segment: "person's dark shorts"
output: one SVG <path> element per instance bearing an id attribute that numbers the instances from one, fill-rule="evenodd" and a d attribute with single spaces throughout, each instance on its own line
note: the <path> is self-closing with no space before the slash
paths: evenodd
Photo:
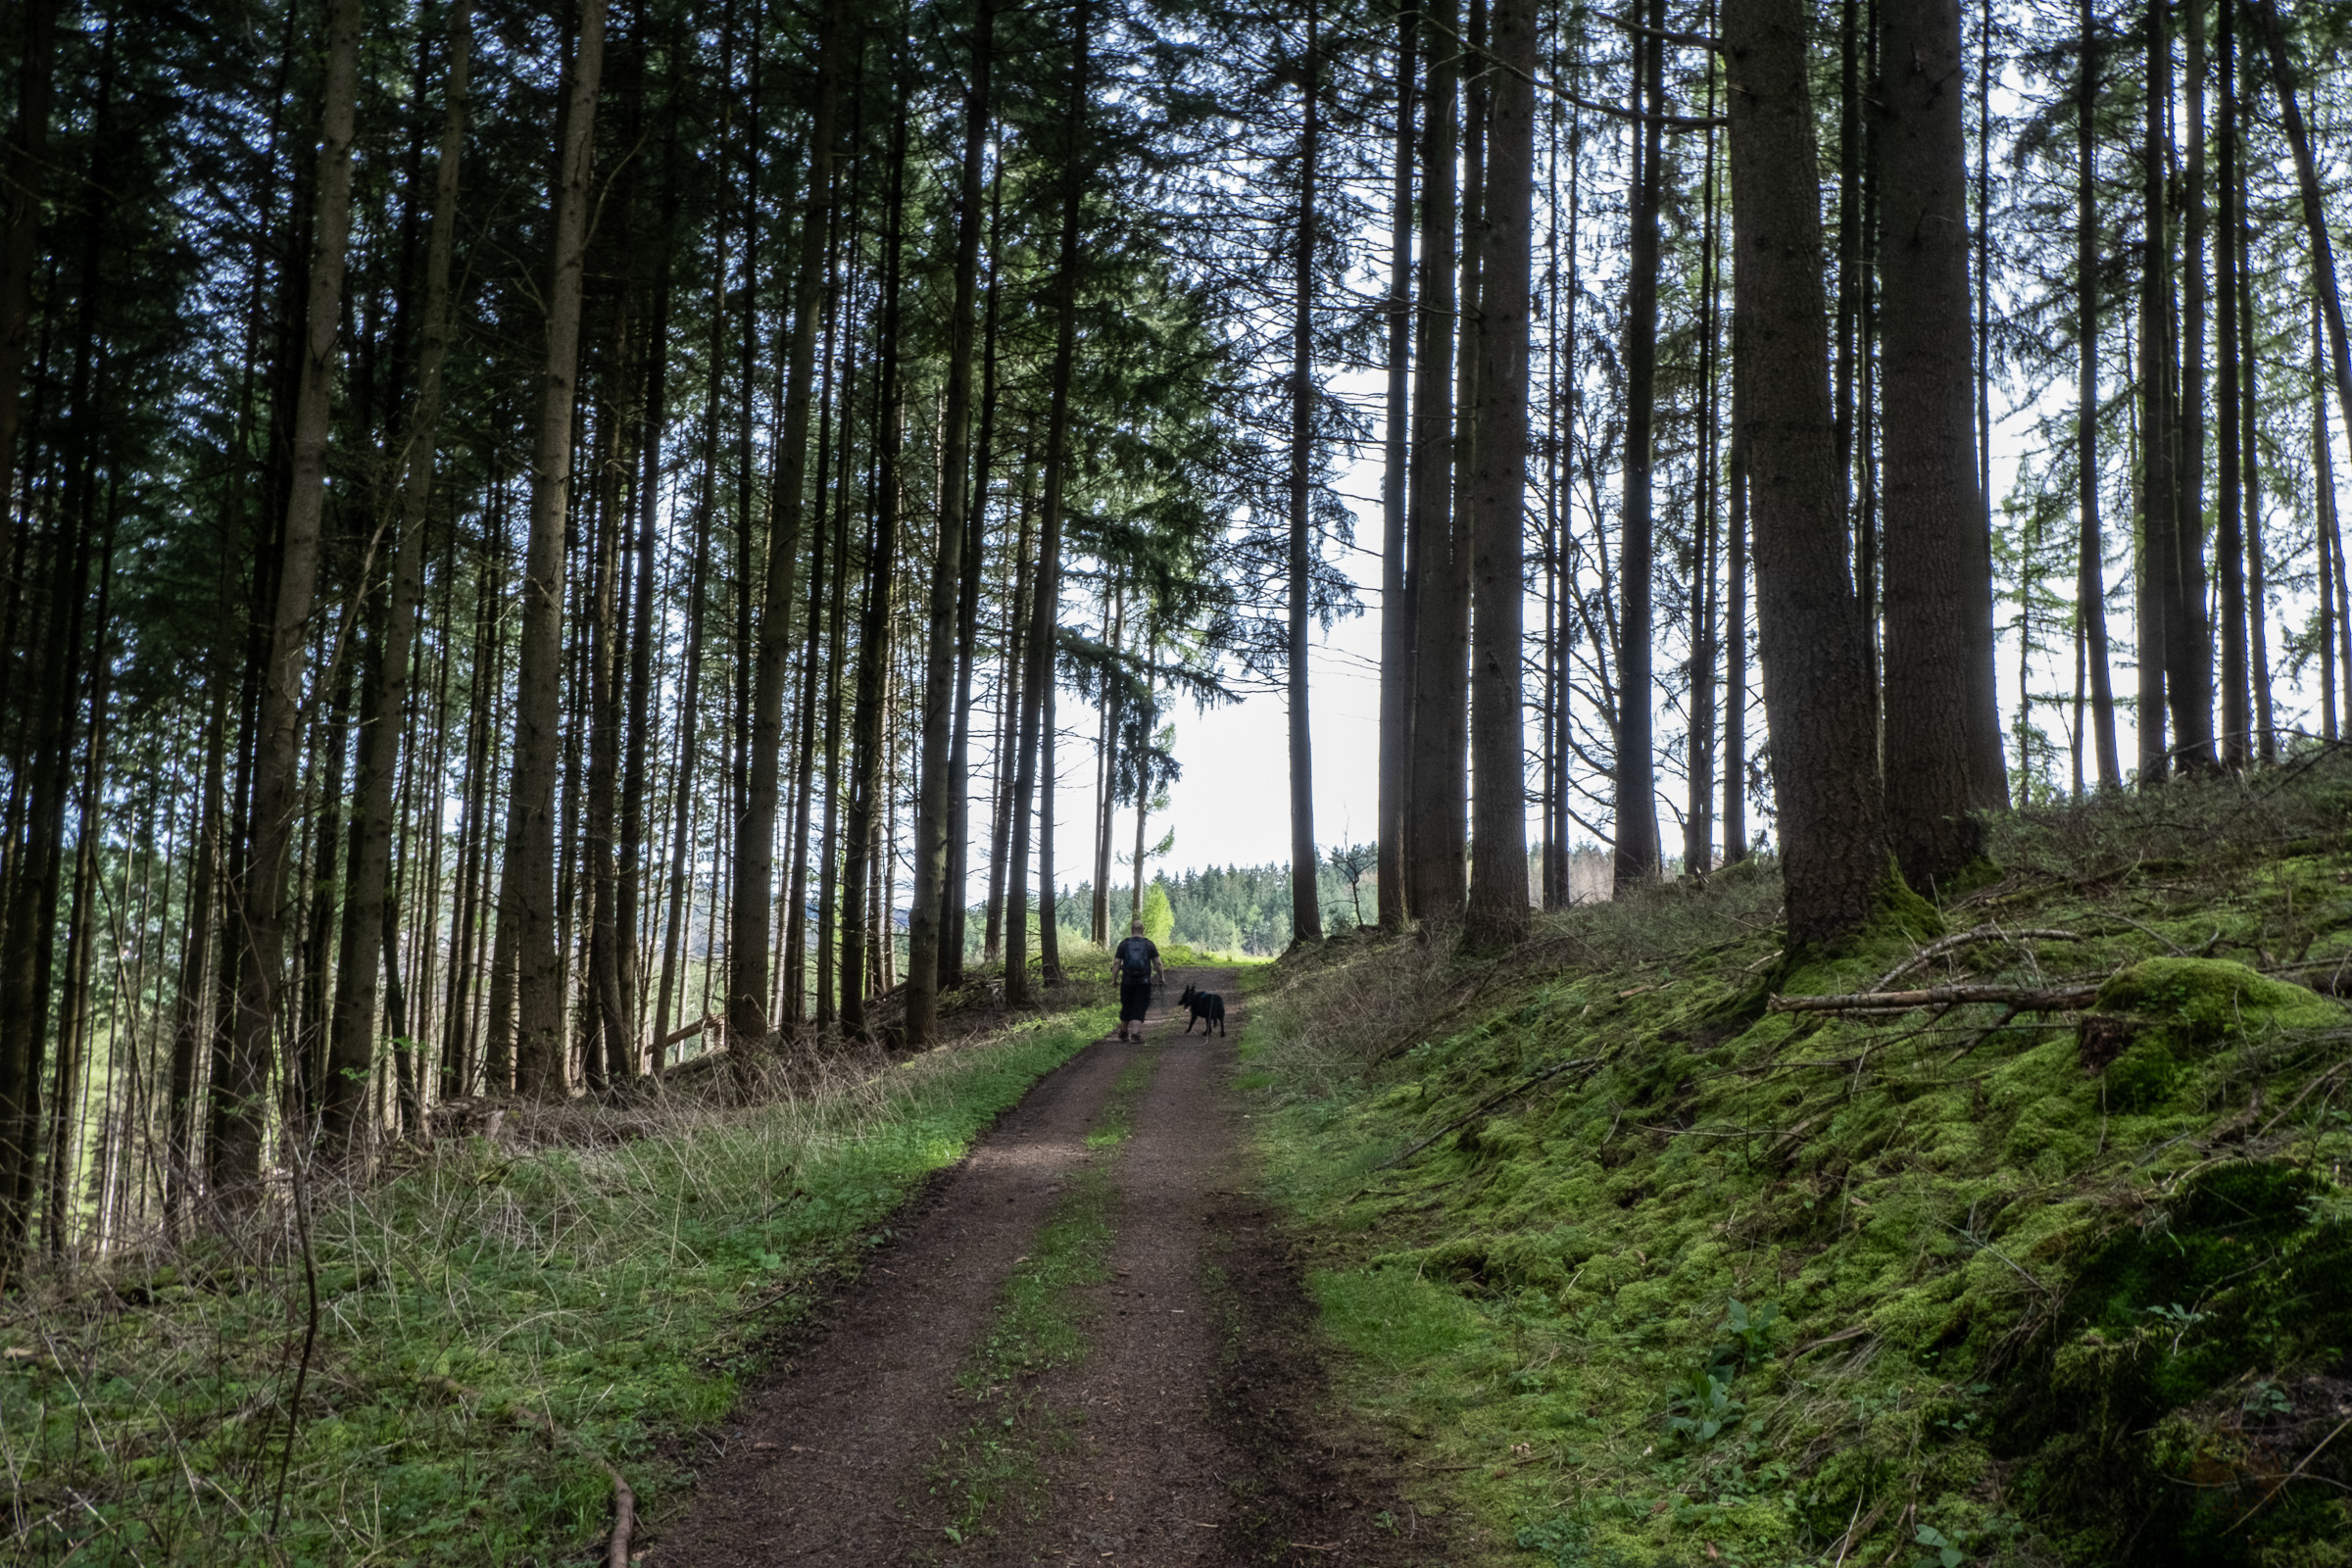
<path id="1" fill-rule="evenodd" d="M 1148 1013 L 1152 993 L 1152 984 L 1148 980 L 1143 982 L 1122 983 L 1120 989 L 1120 1022 L 1124 1023 L 1144 1021 Z"/>

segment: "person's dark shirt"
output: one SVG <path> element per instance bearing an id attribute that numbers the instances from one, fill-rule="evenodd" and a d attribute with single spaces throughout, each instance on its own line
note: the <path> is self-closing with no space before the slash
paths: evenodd
<path id="1" fill-rule="evenodd" d="M 1155 946 L 1148 937 L 1130 936 L 1122 941 L 1113 952 L 1114 964 L 1122 984 L 1128 984 L 1127 969 L 1131 948 L 1141 948 L 1146 967 L 1146 981 L 1150 979 L 1150 966 L 1157 961 L 1159 956 Z"/>

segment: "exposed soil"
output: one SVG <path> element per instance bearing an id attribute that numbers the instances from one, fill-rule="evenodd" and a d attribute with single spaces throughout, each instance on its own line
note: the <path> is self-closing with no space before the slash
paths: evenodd
<path id="1" fill-rule="evenodd" d="M 1251 1197 L 1229 1043 L 1186 1036 L 1173 1000 L 1188 980 L 1221 990 L 1237 1029 L 1241 1011 L 1231 970 L 1171 974 L 1139 1046 L 1101 1041 L 1042 1082 L 930 1197 L 832 1313 L 832 1322 L 746 1402 L 689 1506 L 644 1560 L 660 1568 L 808 1562 L 888 1568 L 909 1563 L 1213 1565 L 1283 1563 L 1396 1565 L 1446 1561 L 1443 1541 L 1398 1495 L 1396 1458 L 1339 1415 L 1328 1396 L 1312 1317 L 1286 1236 L 1268 1208 Z M 1022 1425 L 1037 1446 L 1036 1484 L 1012 1496 L 981 1534 L 958 1546 L 944 1535 L 933 1486 L 944 1438 L 965 1426 L 972 1407 L 956 1390 L 1008 1276 L 1087 1153 L 1085 1136 L 1139 1053 L 1157 1062 L 1133 1110 L 1131 1140 L 1110 1161 L 1116 1195 L 1109 1281 L 1077 1294 L 1090 1348 L 1081 1358 L 1034 1381 Z"/>

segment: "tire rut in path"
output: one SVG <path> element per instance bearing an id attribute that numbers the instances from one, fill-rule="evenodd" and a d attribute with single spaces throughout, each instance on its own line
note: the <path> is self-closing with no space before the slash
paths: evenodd
<path id="1" fill-rule="evenodd" d="M 920 1212 L 901 1219 L 897 1236 L 834 1308 L 829 1326 L 767 1378 L 724 1430 L 721 1455 L 701 1467 L 695 1494 L 682 1517 L 666 1524 L 646 1561 L 661 1568 L 729 1568 L 769 1563 L 899 1564 L 939 1537 L 934 1523 L 909 1513 L 943 1434 L 962 1424 L 954 1395 L 957 1375 L 986 1324 L 1003 1283 L 1088 1155 L 1085 1140 L 1130 1058 L 1114 1044 L 1096 1043 L 1043 1080 L 974 1150 Z"/>
<path id="2" fill-rule="evenodd" d="M 988 1564 L 1073 1563 L 1193 1564 L 1225 1562 L 1234 1520 L 1233 1481 L 1244 1469 L 1245 1457 L 1216 1418 L 1215 1386 L 1222 1344 L 1213 1304 L 1203 1284 L 1209 1250 L 1208 1208 L 1216 1189 L 1231 1186 L 1239 1151 L 1238 1117 L 1227 1086 L 1234 1057 L 1226 1041 L 1179 1034 L 1181 1014 L 1154 1011 L 1144 1046 L 1110 1049 L 1158 1052 L 1157 1065 L 1134 1109 L 1132 1134 L 1110 1170 L 1115 1192 L 1110 1280 L 1088 1291 L 1090 1353 L 1042 1379 L 1038 1392 L 1069 1436 L 1044 1452 L 1045 1496 L 1039 1518 L 1004 1522 L 1003 1538 L 973 1559 Z M 1241 1020 L 1232 971 L 1171 973 L 1169 994 L 1189 979 L 1222 991 L 1236 1025 Z M 1172 994 L 1154 1000 L 1173 1010 Z"/>
<path id="3" fill-rule="evenodd" d="M 1045 1080 L 991 1134 L 834 1309 L 831 1328 L 772 1374 L 728 1429 L 725 1455 L 702 1470 L 695 1498 L 644 1561 L 656 1568 L 821 1563 L 850 1568 L 1085 1564 L 1100 1568 L 1238 1568 L 1242 1564 L 1423 1565 L 1446 1560 L 1443 1536 L 1421 1520 L 1401 1539 L 1386 1521 L 1413 1517 L 1398 1492 L 1396 1455 L 1334 1405 L 1290 1235 L 1252 1187 L 1233 1080 L 1234 1047 L 1184 1034 L 1174 995 L 1188 979 L 1223 992 L 1235 1029 L 1243 1023 L 1233 970 L 1171 973 L 1139 1047 L 1102 1040 Z M 1157 1063 L 1133 1107 L 1129 1141 L 1107 1163 L 1112 1183 L 1110 1279 L 1072 1293 L 1087 1353 L 1036 1379 L 1022 1423 L 1040 1483 L 1010 1497 L 966 1545 L 951 1543 L 940 1526 L 943 1443 L 968 1427 L 979 1406 L 956 1392 L 1011 1273 L 1088 1157 L 1085 1141 L 1128 1067 L 1152 1055 Z"/>

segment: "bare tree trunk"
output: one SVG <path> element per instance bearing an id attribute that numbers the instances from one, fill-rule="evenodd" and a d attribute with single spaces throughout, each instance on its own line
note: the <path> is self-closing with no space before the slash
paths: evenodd
<path id="1" fill-rule="evenodd" d="M 2205 189 L 2205 40 L 2203 0 L 2190 0 L 2180 8 L 2185 26 L 2184 139 L 2183 160 L 2180 381 L 2177 395 L 2176 501 L 2172 603 L 2168 610 L 2168 691 L 2181 761 L 2204 770 L 2217 765 L 2214 729 L 2214 630 L 2209 616 L 2204 510 L 2205 380 L 2207 290 L 2205 254 L 2208 225 Z"/>
<path id="2" fill-rule="evenodd" d="M 1062 977 L 1059 943 L 1059 897 L 1055 863 L 1055 830 L 1057 823 L 1058 776 L 1055 759 L 1057 735 L 1057 681 L 1050 677 L 1044 686 L 1040 751 L 1041 783 L 1038 817 L 1038 861 L 1041 892 L 1040 964 L 1041 982 L 1047 989 L 1058 984 Z"/>
<path id="3" fill-rule="evenodd" d="M 1382 637 L 1376 833 L 1378 917 L 1385 930 L 1401 930 L 1406 918 L 1404 856 L 1409 801 L 1413 627 L 1406 569 L 1407 494 L 1411 450 L 1409 403 L 1412 330 L 1414 78 L 1416 67 L 1416 12 L 1399 7 L 1397 24 L 1387 337 L 1387 381 L 1381 598 Z"/>
<path id="4" fill-rule="evenodd" d="M 865 1001 L 880 967 L 868 968 L 868 944 L 887 940 L 882 928 L 890 913 L 878 857 L 886 776 L 887 701 L 893 626 L 892 602 L 897 563 L 904 414 L 900 365 L 903 233 L 908 105 L 902 88 L 890 141 L 880 281 L 883 293 L 874 464 L 874 517 L 859 636 L 858 679 L 850 747 L 851 783 L 845 826 L 846 879 L 844 906 L 847 916 L 841 955 L 841 1021 L 845 1032 L 856 1036 L 865 1030 Z M 880 919 L 874 919 L 869 895 L 880 899 Z"/>
<path id="5" fill-rule="evenodd" d="M 837 576 L 842 564 L 828 558 L 832 532 L 823 500 L 823 480 L 829 466 L 837 387 L 842 387 L 834 353 L 839 325 L 839 202 L 828 207 L 823 348 L 824 379 L 819 404 L 816 454 L 819 485 L 811 540 L 792 821 L 788 836 L 791 856 L 787 904 L 788 935 L 784 946 L 785 985 L 785 1028 L 797 1034 L 808 1016 L 808 878 L 811 853 L 809 837 L 813 805 L 821 661 L 829 590 L 828 569 Z"/>
<path id="6" fill-rule="evenodd" d="M 2237 263 L 2240 226 L 2236 96 L 2235 5 L 2224 0 L 2219 19 L 2220 122 L 2217 134 L 2220 231 L 2215 248 L 2218 357 L 2216 429 L 2219 466 L 2215 558 L 2219 580 L 2221 666 L 2221 757 L 2226 768 L 2243 769 L 2252 753 L 2253 727 L 2247 662 L 2248 654 L 2239 402 L 2242 388 Z"/>
<path id="7" fill-rule="evenodd" d="M 1062 516 L 1068 463 L 1071 383 L 1075 359 L 1077 286 L 1086 171 L 1086 144 L 1091 10 L 1088 0 L 1076 0 L 1067 110 L 1063 199 L 1054 296 L 1056 338 L 1052 373 L 1034 597 L 1028 627 L 1018 761 L 1012 803 L 1012 844 L 1007 889 L 1005 994 L 1008 1004 L 1026 1004 L 1032 1000 L 1027 973 L 1028 813 L 1039 793 L 1040 752 L 1045 753 L 1041 823 L 1051 824 L 1053 785 L 1049 725 L 1057 625 Z M 1040 933 L 1048 982 L 1053 978 L 1054 910 L 1049 893 Z M 1050 890 L 1050 848 L 1046 848 L 1047 829 L 1041 828 L 1041 871 Z"/>
<path id="8" fill-rule="evenodd" d="M 774 484 L 761 611 L 755 648 L 745 807 L 736 824 L 728 952 L 728 1038 L 738 1081 L 747 1084 L 756 1054 L 765 1049 L 777 1021 L 768 1016 L 770 918 L 774 888 L 774 851 L 783 747 L 783 703 L 792 642 L 791 626 L 806 491 L 817 319 L 823 289 L 841 58 L 850 38 L 848 0 L 828 0 L 818 42 L 807 206 L 801 228 L 776 479 Z M 749 527 L 748 508 L 738 526 Z M 747 320 L 746 343 L 755 336 Z"/>
<path id="9" fill-rule="evenodd" d="M 2315 159 L 2296 90 L 2296 74 L 2290 61 L 2277 0 L 2260 0 L 2281 115 L 2294 159 L 2310 252 L 2315 307 L 2324 323 L 2334 388 L 2348 433 L 2352 433 L 2352 343 L 2348 343 L 2331 237 L 2328 232 Z M 2320 481 L 2326 514 L 2324 528 L 2336 562 L 2337 630 L 2341 642 L 2346 692 L 2352 694 L 2352 599 L 2344 580 L 2344 557 L 2336 527 L 2332 480 L 2325 455 L 2320 460 Z M 2321 453 L 2326 453 L 2326 420 L 2316 420 Z"/>
<path id="10" fill-rule="evenodd" d="M 1015 808 L 1021 758 L 1024 754 L 1022 679 L 1026 669 L 1028 613 L 1033 596 L 1030 580 L 1033 461 L 1025 455 L 1012 502 L 1018 517 L 1015 547 L 1008 575 L 1008 594 L 1003 609 L 1006 626 L 999 684 L 999 736 L 996 751 L 989 879 L 984 931 L 983 961 L 998 962 L 1004 956 L 1009 859 L 1016 841 L 1026 845 L 1027 823 Z"/>
<path id="11" fill-rule="evenodd" d="M 253 793 L 246 867 L 241 886 L 236 1014 L 223 1079 L 215 1084 L 218 1197 L 231 1207 L 247 1207 L 260 1198 L 269 1064 L 279 1009 L 288 864 L 300 801 L 305 667 L 319 563 L 330 406 L 349 229 L 360 21 L 358 0 L 331 0 L 328 15 L 328 59 L 317 177 L 317 219 L 290 452 L 292 466 L 256 735 Z"/>
<path id="12" fill-rule="evenodd" d="M 2321 660 L 2328 707 L 2328 739 L 2339 738 L 2336 699 L 2340 696 L 2347 711 L 2352 711 L 2352 593 L 2345 581 L 2345 554 L 2341 538 L 2332 453 L 2324 389 L 2327 380 L 2323 348 L 2323 305 L 2315 293 L 2312 315 L 2313 406 L 2312 410 L 2314 487 L 2317 501 L 2319 552 L 2333 567 L 2322 576 L 2324 590 L 2331 581 L 2332 593 L 2323 604 Z M 2332 678 L 2332 667 L 2340 653 L 2342 675 L 2340 688 Z"/>
<path id="13" fill-rule="evenodd" d="M 1991 610 L 1985 504 L 1978 488 L 1963 112 L 1959 0 L 1880 0 L 1879 185 L 1885 205 L 1879 252 L 1883 314 L 1886 822 L 1905 877 L 1918 887 L 1948 882 L 1982 855 L 1982 831 L 1971 812 L 2006 804 L 1998 712 L 1980 712 L 1993 688 L 1978 660 L 1989 657 Z M 1992 752 L 1989 781 L 1980 755 L 1987 725 Z"/>
<path id="14" fill-rule="evenodd" d="M 1145 713 L 1140 727 L 1144 746 L 1137 759 L 1137 809 L 1130 914 L 1130 921 L 1142 919 L 1147 872 L 1147 824 L 1152 805 L 1152 787 L 1151 756 L 1157 715 L 1155 686 L 1158 629 L 1156 620 L 1150 620 L 1147 642 Z"/>
<path id="15" fill-rule="evenodd" d="M 2083 633 L 2099 785 L 2119 788 L 2123 781 L 2116 737 L 2115 709 L 2105 607 L 2104 537 L 2100 519 L 2098 449 L 2098 284 L 2100 238 L 2097 221 L 2095 149 L 2097 83 L 2097 21 L 2094 0 L 2081 0 L 2080 66 L 2077 94 L 2077 268 L 2080 367 L 2076 430 L 2079 488 L 2077 612 Z"/>
<path id="16" fill-rule="evenodd" d="M 1694 580 L 1691 593 L 1689 720 L 1686 739 L 1687 801 L 1682 873 L 1703 879 L 1712 869 L 1715 745 L 1716 586 L 1720 548 L 1717 519 L 1719 430 L 1718 364 L 1720 276 L 1717 262 L 1717 150 L 1715 132 L 1709 128 L 1704 153 L 1701 197 L 1700 332 L 1698 405 L 1696 513 L 1693 524 Z M 1710 122 L 1716 117 L 1715 75 L 1709 62 L 1704 116 Z"/>
<path id="17" fill-rule="evenodd" d="M 390 863 L 394 789 L 405 722 L 415 626 L 422 593 L 425 524 L 430 497 L 452 314 L 450 279 L 465 131 L 471 33 L 471 0 L 458 0 L 450 9 L 444 114 L 438 149 L 415 407 L 395 463 L 404 479 L 389 573 L 389 601 L 363 701 L 349 875 L 337 968 L 337 986 L 322 1099 L 322 1133 L 330 1157 L 348 1159 L 365 1129 L 366 1091 L 373 1065 L 377 996 L 376 977 Z"/>
<path id="18" fill-rule="evenodd" d="M 1614 884 L 1621 891 L 1657 877 L 1660 867 L 1654 779 L 1652 639 L 1653 546 L 1652 529 L 1653 448 L 1660 259 L 1659 213 L 1663 191 L 1664 39 L 1664 0 L 1649 0 L 1647 24 L 1652 34 L 1638 42 L 1641 151 L 1631 202 L 1630 279 L 1623 347 L 1627 395 L 1619 562 L 1619 675 L 1616 722 Z"/>
<path id="19" fill-rule="evenodd" d="M 1111 844 L 1115 830 L 1116 777 L 1124 674 L 1116 665 L 1124 650 L 1125 584 L 1122 579 L 1113 586 L 1104 612 L 1104 644 L 1113 657 L 1103 673 L 1097 755 L 1096 846 L 1090 912 L 1092 938 L 1098 946 L 1110 947 L 1109 930 L 1111 919 L 1109 885 L 1113 858 Z"/>
<path id="20" fill-rule="evenodd" d="M 973 680 L 977 656 L 978 606 L 983 573 L 987 508 L 997 398 L 997 343 L 1002 257 L 999 241 L 1004 163 L 999 159 L 991 185 L 990 237 L 991 264 L 983 346 L 979 436 L 973 464 L 957 610 L 957 653 L 954 728 L 949 772 L 952 794 L 947 869 L 940 895 L 943 919 L 938 987 L 944 991 L 963 984 L 969 873 L 971 778 L 969 760 Z"/>
<path id="21" fill-rule="evenodd" d="M 1317 890 L 1318 852 L 1314 832 L 1308 662 L 1314 554 L 1312 505 L 1314 382 L 1313 371 L 1313 309 L 1321 118 L 1316 0 L 1306 0 L 1306 49 L 1303 69 L 1299 204 L 1293 284 L 1287 636 L 1287 677 L 1293 945 L 1323 937 Z"/>
<path id="22" fill-rule="evenodd" d="M 1458 562 L 1453 509 L 1457 275 L 1458 14 L 1452 0 L 1431 0 L 1422 10 L 1431 37 L 1423 128 L 1420 276 L 1422 303 L 1417 315 L 1411 469 L 1406 520 L 1407 591 L 1412 616 L 1412 652 L 1403 858 L 1405 912 L 1422 921 L 1452 922 L 1463 906 L 1467 797 L 1460 710 L 1466 669 L 1467 562 Z"/>
<path id="23" fill-rule="evenodd" d="M 952 774 L 956 710 L 957 641 L 970 497 L 969 451 L 975 317 L 995 11 L 991 0 L 978 0 L 971 44 L 972 72 L 966 91 L 964 140 L 949 332 L 938 533 L 928 609 L 929 626 L 920 715 L 919 780 L 916 795 L 907 961 L 906 1043 L 910 1050 L 927 1046 L 936 1029 L 942 959 L 942 888 L 949 870 L 953 812 L 949 790 L 963 792 L 966 781 Z"/>
<path id="24" fill-rule="evenodd" d="M 19 102 L 15 134 L 6 150 L 8 193 L 5 240 L 0 242 L 0 564 L 16 555 L 15 518 L 18 511 L 16 481 L 24 370 L 30 332 L 30 287 L 32 271 L 41 252 L 40 241 L 49 152 L 46 145 L 51 107 L 57 0 L 29 0 L 18 14 L 20 26 Z M 6 681 L 6 662 L 0 662 L 0 684 Z"/>
<path id="25" fill-rule="evenodd" d="M 1533 219 L 1535 78 L 1538 63 L 1538 0 L 1496 0 L 1492 13 L 1490 48 L 1494 63 L 1482 216 L 1480 307 L 1473 323 L 1478 394 L 1473 478 L 1466 496 L 1475 602 L 1472 688 L 1472 750 L 1476 780 L 1471 877 L 1464 935 L 1469 944 L 1499 949 L 1525 938 L 1530 922 L 1524 772 L 1523 618 L 1525 592 L 1523 518 L 1528 422 L 1528 368 Z"/>
<path id="26" fill-rule="evenodd" d="M 1865 651 L 1867 631 L 1849 573 L 1831 395 L 1814 123 L 1807 75 L 1805 8 L 1796 0 L 1724 0 L 1723 32 L 1734 89 L 1729 99 L 1735 224 L 1736 415 L 1752 471 L 1761 639 L 1791 946 L 1830 942 L 1867 920 L 1888 871 Z"/>
<path id="27" fill-rule="evenodd" d="M 2139 334 L 2140 421 L 2139 528 L 2137 580 L 2138 686 L 2137 710 L 2139 783 L 2144 788 L 2164 779 L 2170 770 L 2173 751 L 2167 741 L 2168 623 L 2172 611 L 2176 431 L 2173 406 L 2172 266 L 2165 114 L 2172 95 L 2168 0 L 2148 0 L 2146 7 L 2146 118 L 2142 140 L 2143 228 Z"/>
<path id="28" fill-rule="evenodd" d="M 607 0 L 581 0 L 578 35 L 565 76 L 560 167 L 553 199 L 553 252 L 547 302 L 544 381 L 536 422 L 529 543 L 523 582 L 514 764 L 500 903 L 503 945 L 511 940 L 514 954 L 516 1008 L 515 1089 L 525 1097 L 560 1096 L 565 1089 L 564 1000 L 556 940 L 554 797 L 558 761 L 565 521 L 569 507 L 572 434 L 595 113 L 601 77 Z"/>
<path id="29" fill-rule="evenodd" d="M 658 731 L 652 659 L 661 636 L 656 618 L 657 532 L 662 479 L 671 282 L 670 256 L 676 223 L 667 223 L 656 272 L 644 384 L 635 521 L 632 623 L 615 920 L 621 938 L 620 976 L 624 1011 L 633 1033 L 645 1028 L 642 919 L 640 911 L 648 871 L 651 754 Z M 668 137 L 662 189 L 664 202 L 677 190 L 675 131 Z M 654 1070 L 645 1042 L 637 1042 L 632 1072 Z M 673 66 L 669 103 L 675 106 L 677 68 Z"/>
<path id="30" fill-rule="evenodd" d="M 73 1231 L 71 1186 L 79 1141 L 74 1113 L 84 1104 L 82 1082 L 90 1020 L 91 974 L 97 913 L 93 895 L 98 866 L 100 819 L 112 663 L 108 648 L 113 561 L 120 484 L 110 480 L 106 531 L 87 681 L 88 738 L 84 741 L 65 969 L 58 1012 L 57 1059 L 51 1103 L 43 1239 L 51 1258 L 62 1259 Z"/>
<path id="31" fill-rule="evenodd" d="M 1727 866 L 1747 858 L 1746 805 L 1747 633 L 1749 531 L 1749 462 L 1741 371 L 1744 337 L 1736 280 L 1731 361 L 1733 377 L 1727 479 L 1727 549 L 1723 779 L 1722 783 L 1723 856 Z M 1838 463 L 1838 508 L 1841 524 L 1847 511 L 1850 465 L 1842 460 Z M 1735 215 L 1739 204 L 1735 182 Z"/>
<path id="32" fill-rule="evenodd" d="M 2244 524 L 2248 586 L 2249 641 L 2257 760 L 2266 765 L 2277 761 L 2277 732 L 2274 720 L 2266 623 L 2267 576 L 2262 528 L 2263 501 L 2256 424 L 2256 397 L 2259 385 L 2246 201 L 2242 98 L 2237 147 L 2239 170 L 2235 202 L 2237 224 L 2231 240 L 2238 290 L 2239 363 L 2243 379 L 2239 399 L 2239 446 L 2244 496 Z"/>

